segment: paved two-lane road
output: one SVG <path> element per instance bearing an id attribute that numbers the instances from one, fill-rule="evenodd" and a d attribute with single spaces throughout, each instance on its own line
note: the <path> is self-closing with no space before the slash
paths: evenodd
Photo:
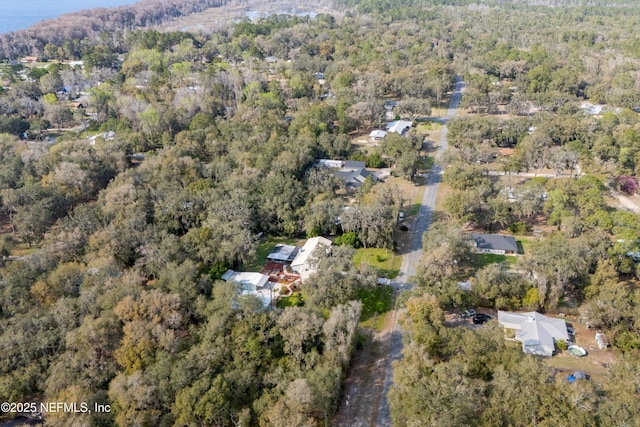
<path id="1" fill-rule="evenodd" d="M 414 223 L 413 228 L 411 251 L 404 256 L 400 271 L 395 288 L 400 289 L 406 288 L 407 282 L 416 272 L 415 267 L 419 260 L 422 253 L 422 236 L 428 229 L 432 219 L 432 214 L 435 208 L 436 198 L 441 177 L 441 168 L 437 163 L 432 168 L 428 175 L 428 180 L 421 206 Z M 442 156 L 447 149 L 447 131 L 446 120 L 450 119 L 456 116 L 464 87 L 464 83 L 460 77 L 456 77 L 456 85 L 445 120 L 445 125 L 442 130 L 441 137 L 436 157 L 436 163 Z"/>
<path id="2" fill-rule="evenodd" d="M 411 251 L 404 256 L 399 275 L 392 285 L 397 292 L 413 287 L 408 281 L 416 272 L 416 266 L 422 253 L 422 234 L 428 230 L 432 220 L 432 214 L 435 209 L 437 192 L 441 176 L 441 167 L 436 164 L 432 168 L 428 175 L 428 180 L 421 206 L 413 227 Z M 388 360 L 385 367 L 386 371 L 382 398 L 378 409 L 377 426 L 392 426 L 387 396 L 388 390 L 392 386 L 393 378 L 392 362 L 402 359 L 402 337 L 397 322 L 397 312 L 394 312 L 394 329 L 390 336 L 390 347 Z M 452 96 L 446 119 L 450 119 L 456 116 L 464 87 L 464 83 L 461 77 L 457 75 L 455 90 Z M 447 128 L 446 123 L 443 128 L 436 158 L 436 163 L 447 149 Z"/>

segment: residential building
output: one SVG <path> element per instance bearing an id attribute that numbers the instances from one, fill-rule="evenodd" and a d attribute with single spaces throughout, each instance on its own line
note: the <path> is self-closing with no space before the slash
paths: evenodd
<path id="1" fill-rule="evenodd" d="M 300 249 L 300 247 L 289 245 L 277 244 L 273 251 L 267 255 L 267 260 L 277 261 L 287 263 L 291 263 L 296 257 Z"/>
<path id="2" fill-rule="evenodd" d="M 248 294 L 253 295 L 260 299 L 264 307 L 270 306 L 272 299 L 272 285 L 269 281 L 269 277 L 261 273 L 249 272 L 236 272 L 232 270 L 228 270 L 221 276 L 222 280 L 234 283 L 237 285 L 239 293 L 244 295 Z"/>
<path id="3" fill-rule="evenodd" d="M 291 269 L 300 274 L 303 281 L 310 276 L 313 272 L 317 271 L 317 260 L 313 253 L 320 247 L 325 249 L 327 251 L 332 244 L 331 240 L 330 240 L 320 236 L 308 239 L 299 252 L 291 264 Z"/>
<path id="4" fill-rule="evenodd" d="M 399 120 L 398 121 L 394 121 L 387 124 L 386 129 L 387 132 L 394 132 L 399 134 L 400 135 L 405 135 L 407 131 L 411 128 L 413 124 L 411 121 Z"/>
<path id="5" fill-rule="evenodd" d="M 522 349 L 524 353 L 544 356 L 549 357 L 553 355 L 556 342 L 562 340 L 566 342 L 569 338 L 566 323 L 563 319 L 551 318 L 536 312 L 517 313 L 502 311 L 498 311 L 498 321 L 501 326 L 506 329 L 510 329 L 515 331 L 515 339 L 522 343 Z"/>
<path id="6" fill-rule="evenodd" d="M 476 252 L 483 253 L 505 255 L 516 255 L 518 252 L 518 246 L 514 237 L 494 234 L 479 234 L 471 233 L 470 236 L 475 247 Z"/>
<path id="7" fill-rule="evenodd" d="M 381 141 L 385 137 L 387 132 L 382 130 L 372 130 L 374 131 L 370 132 L 369 137 L 370 142 L 375 143 L 377 143 Z"/>
<path id="8" fill-rule="evenodd" d="M 365 169 L 365 162 L 360 161 L 344 160 L 322 159 L 316 161 L 316 166 L 334 169 L 333 174 L 344 182 L 347 191 L 354 191 L 361 187 L 368 177 L 371 177 L 375 182 L 379 181 L 377 177 L 374 173 L 370 172 Z"/>
<path id="9" fill-rule="evenodd" d="M 349 193 L 355 191 L 360 188 L 369 177 L 375 182 L 379 181 L 374 173 L 370 172 L 363 168 L 353 171 L 349 171 L 345 172 L 339 171 L 335 171 L 333 175 L 344 181 L 346 189 Z"/>

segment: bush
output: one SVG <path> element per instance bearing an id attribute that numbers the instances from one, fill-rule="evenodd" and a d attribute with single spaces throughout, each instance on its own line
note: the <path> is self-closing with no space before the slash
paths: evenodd
<path id="1" fill-rule="evenodd" d="M 333 243 L 339 246 L 349 246 L 357 249 L 361 247 L 361 243 L 357 236 L 356 232 L 351 231 L 343 234 L 335 239 Z"/>
<path id="2" fill-rule="evenodd" d="M 367 167 L 372 168 L 382 168 L 386 167 L 386 164 L 384 160 L 379 153 L 375 152 L 367 156 L 365 162 Z"/>
<path id="3" fill-rule="evenodd" d="M 378 254 L 377 256 L 376 254 L 376 259 L 378 263 L 381 263 L 387 261 L 389 257 L 386 254 L 382 255 Z"/>
<path id="4" fill-rule="evenodd" d="M 525 296 L 522 301 L 522 305 L 525 309 L 536 310 L 539 308 L 540 295 L 538 289 L 532 286 L 527 292 Z"/>
<path id="5" fill-rule="evenodd" d="M 520 235 L 526 234 L 529 230 L 529 228 L 527 224 L 523 222 L 515 222 L 517 223 L 512 223 L 508 228 L 509 232 L 513 234 Z"/>
<path id="6" fill-rule="evenodd" d="M 322 234 L 322 229 L 320 226 L 316 225 L 314 227 L 309 230 L 307 230 L 306 235 L 307 238 L 311 238 L 319 236 L 323 235 Z"/>
<path id="7" fill-rule="evenodd" d="M 559 350 L 564 351 L 568 348 L 567 343 L 565 340 L 559 340 L 557 341 L 556 342 L 556 346 L 557 346 Z"/>
<path id="8" fill-rule="evenodd" d="M 623 175 L 618 178 L 618 185 L 620 190 L 630 195 L 636 194 L 638 190 L 638 182 L 632 177 L 627 175 Z"/>

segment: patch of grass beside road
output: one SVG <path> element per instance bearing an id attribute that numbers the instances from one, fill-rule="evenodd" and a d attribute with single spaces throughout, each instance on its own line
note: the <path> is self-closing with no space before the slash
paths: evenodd
<path id="1" fill-rule="evenodd" d="M 391 251 L 386 249 L 372 248 L 360 248 L 362 249 L 357 249 L 353 260 L 356 267 L 358 267 L 363 264 L 369 265 L 377 269 L 380 277 L 386 277 L 392 279 L 398 275 L 400 269 L 402 258 L 396 255 Z"/>
<path id="2" fill-rule="evenodd" d="M 391 309 L 393 296 L 393 289 L 388 286 L 377 286 L 373 288 L 361 289 L 358 293 L 358 298 L 363 302 L 360 325 L 364 327 L 370 327 L 377 331 L 382 330 L 386 313 Z"/>

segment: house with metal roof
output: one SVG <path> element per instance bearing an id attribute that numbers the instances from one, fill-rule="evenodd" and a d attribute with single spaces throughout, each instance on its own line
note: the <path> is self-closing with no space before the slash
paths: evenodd
<path id="1" fill-rule="evenodd" d="M 267 254 L 267 259 L 272 261 L 289 262 L 289 263 L 293 261 L 297 255 L 301 247 L 293 246 L 294 245 L 277 244 L 271 253 Z"/>
<path id="2" fill-rule="evenodd" d="M 403 135 L 411 128 L 413 124 L 411 121 L 399 120 L 398 121 L 394 121 L 387 124 L 386 129 L 387 132 L 394 132 L 400 134 L 398 135 Z"/>
<path id="3" fill-rule="evenodd" d="M 379 180 L 374 173 L 370 172 L 365 169 L 365 162 L 360 161 L 346 160 L 320 159 L 315 162 L 315 167 L 324 167 L 333 169 L 333 174 L 345 183 L 346 191 L 354 191 L 361 187 L 368 177 L 371 177 L 375 183 Z"/>
<path id="4" fill-rule="evenodd" d="M 270 305 L 272 300 L 272 286 L 268 276 L 260 273 L 252 272 L 236 272 L 232 270 L 227 270 L 221 277 L 223 281 L 231 282 L 237 285 L 238 293 L 244 295 L 250 294 L 259 298 L 263 305 L 266 307 Z"/>
<path id="5" fill-rule="evenodd" d="M 555 343 L 560 340 L 569 341 L 569 335 L 567 329 L 566 322 L 562 319 L 548 317 L 536 312 L 517 313 L 498 310 L 498 322 L 503 328 L 508 329 L 515 330 L 515 339 L 522 343 L 522 349 L 524 353 L 544 356 L 549 357 L 553 355 L 555 348 Z"/>
<path id="6" fill-rule="evenodd" d="M 332 244 L 331 240 L 320 236 L 316 236 L 307 240 L 291 264 L 291 269 L 300 274 L 303 281 L 311 274 L 317 270 L 317 260 L 313 253 L 321 246 L 327 250 Z"/>
<path id="7" fill-rule="evenodd" d="M 373 179 L 374 183 L 378 181 L 377 177 L 374 173 L 370 172 L 363 168 L 358 170 L 350 171 L 335 171 L 333 175 L 345 182 L 346 191 L 354 191 L 361 187 L 367 179 L 367 178 L 371 177 Z"/>
<path id="8" fill-rule="evenodd" d="M 370 142 L 380 142 L 385 137 L 387 132 L 383 130 L 377 129 L 370 132 L 369 137 Z"/>
<path id="9" fill-rule="evenodd" d="M 514 255 L 518 254 L 518 246 L 514 237 L 494 234 L 482 234 L 470 233 L 472 243 L 475 247 L 476 252 L 480 253 L 484 253 L 504 255 Z"/>

